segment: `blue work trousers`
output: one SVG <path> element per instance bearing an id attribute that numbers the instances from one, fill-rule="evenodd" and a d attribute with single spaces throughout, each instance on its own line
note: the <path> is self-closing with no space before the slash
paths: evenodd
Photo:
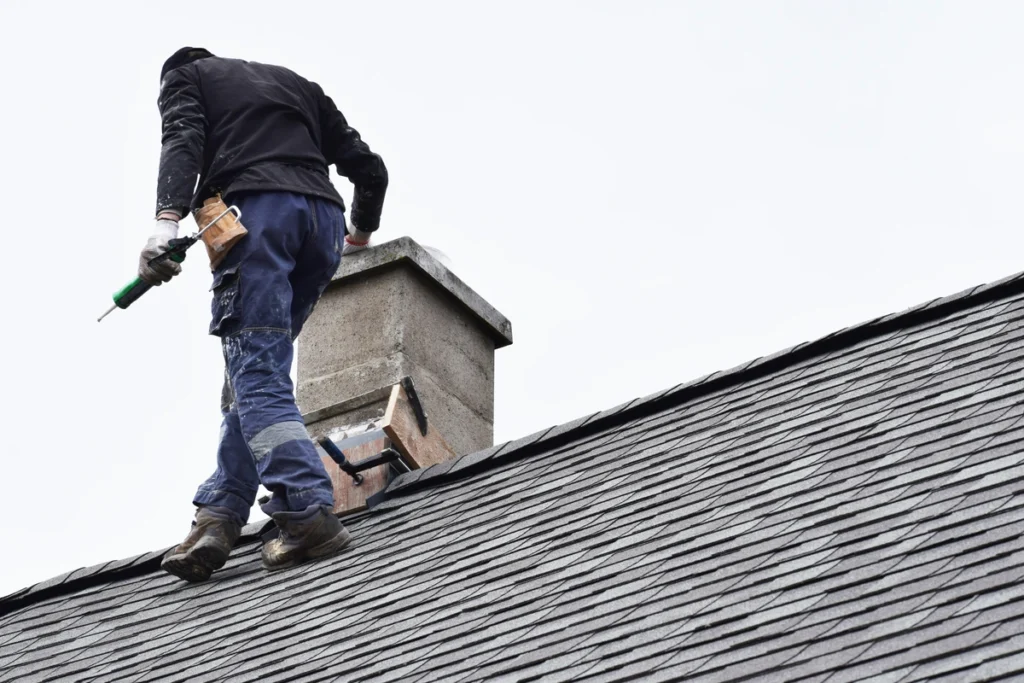
<path id="1" fill-rule="evenodd" d="M 198 488 L 193 503 L 228 508 L 246 522 L 261 482 L 272 494 L 272 500 L 262 507 L 268 514 L 281 511 L 302 511 L 313 505 L 333 505 L 332 483 L 310 439 L 296 405 L 290 376 L 294 341 L 338 267 L 345 233 L 345 220 L 342 208 L 329 200 L 287 192 L 261 192 L 232 195 L 228 199 L 242 210 L 242 222 L 249 233 L 234 246 L 214 272 L 211 334 L 221 337 L 226 369 L 225 387 L 222 399 L 223 419 L 215 473 Z"/>

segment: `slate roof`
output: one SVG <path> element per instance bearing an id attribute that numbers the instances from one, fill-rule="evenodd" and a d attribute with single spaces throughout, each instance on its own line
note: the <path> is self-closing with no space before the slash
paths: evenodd
<path id="1" fill-rule="evenodd" d="M 1024 677 L 1024 276 L 1017 276 L 890 316 L 522 439 L 398 478 L 380 505 L 347 521 L 358 543 L 337 558 L 270 575 L 258 569 L 258 528 L 250 528 L 226 568 L 205 584 L 189 585 L 157 571 L 160 551 L 58 577 L 0 600 L 0 681 L 560 681 L 804 681 L 812 683 L 1001 680 Z"/>

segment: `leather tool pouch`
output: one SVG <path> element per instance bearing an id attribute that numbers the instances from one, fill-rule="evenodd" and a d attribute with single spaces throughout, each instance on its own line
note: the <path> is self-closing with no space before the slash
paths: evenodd
<path id="1" fill-rule="evenodd" d="M 203 206 L 197 209 L 193 213 L 197 226 L 202 229 L 217 217 L 222 216 L 215 224 L 202 234 L 201 238 L 205 245 L 210 260 L 211 270 L 215 269 L 234 245 L 246 235 L 247 231 L 233 212 L 227 212 L 228 207 L 219 195 L 204 200 Z"/>

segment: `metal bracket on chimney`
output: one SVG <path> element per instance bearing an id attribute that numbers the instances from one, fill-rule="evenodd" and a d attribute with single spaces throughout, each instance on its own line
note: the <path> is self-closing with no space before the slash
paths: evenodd
<path id="1" fill-rule="evenodd" d="M 328 436 L 320 436 L 316 441 L 338 465 L 340 469 L 351 477 L 356 487 L 362 484 L 363 478 L 360 472 L 382 465 L 388 465 L 398 474 L 411 471 L 397 450 L 389 446 L 377 455 L 352 463 L 348 461 L 344 454 Z"/>
<path id="2" fill-rule="evenodd" d="M 398 474 L 409 472 L 410 469 L 403 459 L 400 453 L 393 448 L 388 447 L 379 454 L 359 461 L 350 465 L 357 473 L 381 465 L 387 464 Z"/>
<path id="3" fill-rule="evenodd" d="M 422 435 L 427 436 L 428 428 L 427 416 L 413 384 L 411 376 L 406 376 L 401 379 L 401 384 L 405 391 L 412 409 L 416 418 L 418 426 Z"/>

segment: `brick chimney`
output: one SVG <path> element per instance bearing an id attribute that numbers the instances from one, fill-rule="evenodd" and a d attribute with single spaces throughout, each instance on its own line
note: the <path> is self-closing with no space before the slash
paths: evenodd
<path id="1" fill-rule="evenodd" d="M 494 394 L 494 350 L 512 344 L 511 323 L 439 261 L 409 237 L 403 237 L 346 257 L 298 339 L 297 401 L 311 435 L 328 435 L 344 449 L 355 434 L 377 434 L 390 404 L 393 413 L 397 386 L 409 376 L 427 416 L 432 438 L 439 434 L 453 457 L 493 446 Z M 335 468 L 336 497 L 352 483 Z M 387 484 L 383 475 L 376 485 L 360 490 L 360 500 Z M 357 449 L 362 457 L 379 446 L 364 439 Z M 340 502 L 338 511 L 359 506 Z M 346 449 L 348 460 L 361 459 Z"/>

